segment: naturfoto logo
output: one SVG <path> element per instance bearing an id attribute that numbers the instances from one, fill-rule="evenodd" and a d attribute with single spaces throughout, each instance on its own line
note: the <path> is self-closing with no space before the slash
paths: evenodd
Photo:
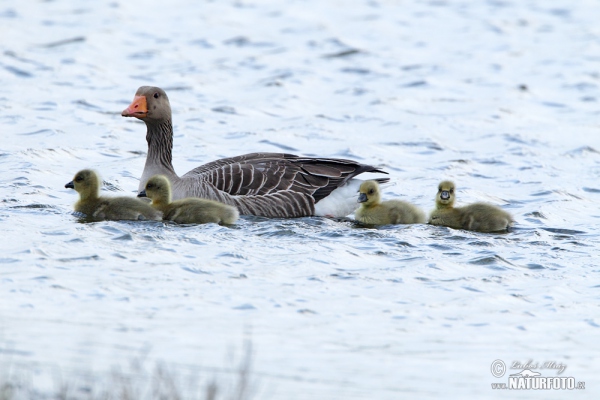
<path id="1" fill-rule="evenodd" d="M 565 364 L 549 361 L 542 363 L 535 363 L 532 361 L 525 363 L 514 361 L 511 365 L 511 369 L 516 369 L 521 371 L 508 375 L 508 383 L 491 383 L 492 389 L 507 390 L 562 390 L 585 389 L 585 382 L 576 382 L 575 377 L 552 377 L 542 376 L 541 372 L 535 371 L 535 369 L 548 369 L 555 370 L 557 375 L 562 374 L 567 367 Z M 498 359 L 491 363 L 491 372 L 494 377 L 499 378 L 503 377 L 506 372 L 506 365 L 503 361 Z"/>

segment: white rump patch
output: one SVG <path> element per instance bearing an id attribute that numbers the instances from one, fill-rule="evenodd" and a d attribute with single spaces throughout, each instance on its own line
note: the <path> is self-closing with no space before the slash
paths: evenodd
<path id="1" fill-rule="evenodd" d="M 359 207 L 358 198 L 358 190 L 363 180 L 351 179 L 346 185 L 339 187 L 333 191 L 328 196 L 316 203 L 315 208 L 315 216 L 325 216 L 341 218 L 353 213 Z"/>
<path id="2" fill-rule="evenodd" d="M 330 193 L 331 194 L 315 204 L 315 216 L 323 216 L 341 218 L 352 214 L 361 205 L 358 202 L 358 190 L 363 181 L 368 179 L 351 179 L 346 185 L 339 187 Z M 374 177 L 370 179 L 382 178 L 382 174 L 370 173 L 362 173 L 360 177 Z M 383 189 L 395 185 L 395 183 L 389 182 L 379 185 Z"/>

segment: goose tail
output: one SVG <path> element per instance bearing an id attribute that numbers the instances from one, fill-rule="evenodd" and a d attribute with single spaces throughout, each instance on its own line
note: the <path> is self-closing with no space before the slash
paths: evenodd
<path id="1" fill-rule="evenodd" d="M 319 216 L 337 218 L 341 218 L 351 214 L 357 209 L 360 204 L 358 202 L 358 191 L 361 184 L 364 180 L 360 179 L 350 179 L 345 185 L 341 186 L 334 190 L 326 197 L 322 199 L 315 204 L 315 215 Z M 388 178 L 377 178 L 375 179 L 378 183 L 385 184 L 391 180 Z"/>

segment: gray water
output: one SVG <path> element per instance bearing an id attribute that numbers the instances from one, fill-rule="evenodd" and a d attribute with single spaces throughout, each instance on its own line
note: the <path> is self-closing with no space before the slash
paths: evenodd
<path id="1" fill-rule="evenodd" d="M 0 1 L 0 189 L 0 377 L 10 382 L 25 373 L 36 396 L 50 395 L 60 383 L 85 380 L 101 385 L 116 367 L 128 371 L 133 360 L 141 360 L 144 372 L 162 364 L 178 378 L 199 370 L 200 386 L 213 379 L 226 389 L 235 385 L 237 366 L 245 351 L 243 343 L 251 343 L 252 399 L 529 398 L 597 398 L 600 392 L 599 327 L 600 142 L 598 113 L 600 94 L 600 4 L 592 1 L 353 1 L 327 0 L 169 1 L 27 1 Z M 63 187 L 80 168 L 95 168 L 103 175 L 105 192 L 135 195 L 145 158 L 145 125 L 119 116 L 140 85 L 157 85 L 168 91 L 174 115 L 174 167 L 181 174 L 212 159 L 258 151 L 284 151 L 302 155 L 349 158 L 386 169 L 394 184 L 384 190 L 384 198 L 400 198 L 430 210 L 439 180 L 455 180 L 460 204 L 485 200 L 513 213 L 518 225 L 508 234 L 484 234 L 424 225 L 365 228 L 348 221 L 310 218 L 284 220 L 243 217 L 236 226 L 117 222 L 82 223 L 71 211 L 77 194 Z M 585 383 L 585 390 L 509 391 L 493 390 L 490 383 L 506 383 L 515 362 L 538 364 L 536 371 L 547 377 L 566 376 Z M 496 359 L 506 362 L 506 375 L 496 379 L 489 368 Z M 548 361 L 568 366 L 562 374 L 542 365 Z M 83 396 L 75 383 L 72 396 Z"/>

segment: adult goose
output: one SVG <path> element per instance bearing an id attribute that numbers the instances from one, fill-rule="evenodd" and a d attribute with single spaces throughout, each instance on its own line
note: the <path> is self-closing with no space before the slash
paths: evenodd
<path id="1" fill-rule="evenodd" d="M 451 181 L 443 181 L 439 184 L 436 199 L 436 208 L 431 212 L 430 216 L 429 223 L 433 225 L 440 225 L 458 229 L 462 229 L 483 232 L 495 232 L 508 230 L 514 222 L 513 217 L 507 212 L 496 206 L 485 203 L 473 203 L 469 205 L 461 207 L 454 207 L 455 197 L 455 184 Z"/>
<path id="2" fill-rule="evenodd" d="M 193 169 L 181 177 L 176 174 L 172 165 L 173 132 L 171 107 L 165 91 L 157 87 L 143 86 L 137 90 L 133 101 L 121 114 L 125 117 L 135 117 L 145 122 L 147 129 L 148 152 L 138 191 L 143 190 L 149 178 L 158 174 L 166 176 L 171 183 L 173 199 L 197 197 L 219 201 L 236 207 L 241 214 L 274 217 L 328 216 L 341 217 L 352 213 L 357 208 L 356 193 L 361 181 L 352 178 L 364 172 L 387 173 L 374 167 L 343 159 L 302 157 L 283 153 L 253 153 L 217 160 Z M 389 178 L 381 178 L 378 182 L 387 182 Z"/>
<path id="3" fill-rule="evenodd" d="M 232 224 L 236 221 L 239 215 L 236 208 L 216 201 L 206 199 L 194 198 L 188 198 L 171 201 L 172 195 L 169 181 L 164 175 L 155 175 L 149 179 L 145 187 L 138 195 L 138 197 L 149 197 L 152 201 L 151 206 L 163 213 L 163 219 L 181 224 L 193 224 L 197 223 L 201 224 L 213 222 L 215 223 Z"/>
<path id="4" fill-rule="evenodd" d="M 76 173 L 72 181 L 65 184 L 65 188 L 70 188 L 75 190 L 79 193 L 80 199 L 75 203 L 74 207 L 75 211 L 86 215 L 88 218 L 100 220 L 162 220 L 162 212 L 154 209 L 147 203 L 136 198 L 128 197 L 104 197 L 99 195 L 101 183 L 100 179 L 95 171 L 89 169 L 85 169 Z"/>

